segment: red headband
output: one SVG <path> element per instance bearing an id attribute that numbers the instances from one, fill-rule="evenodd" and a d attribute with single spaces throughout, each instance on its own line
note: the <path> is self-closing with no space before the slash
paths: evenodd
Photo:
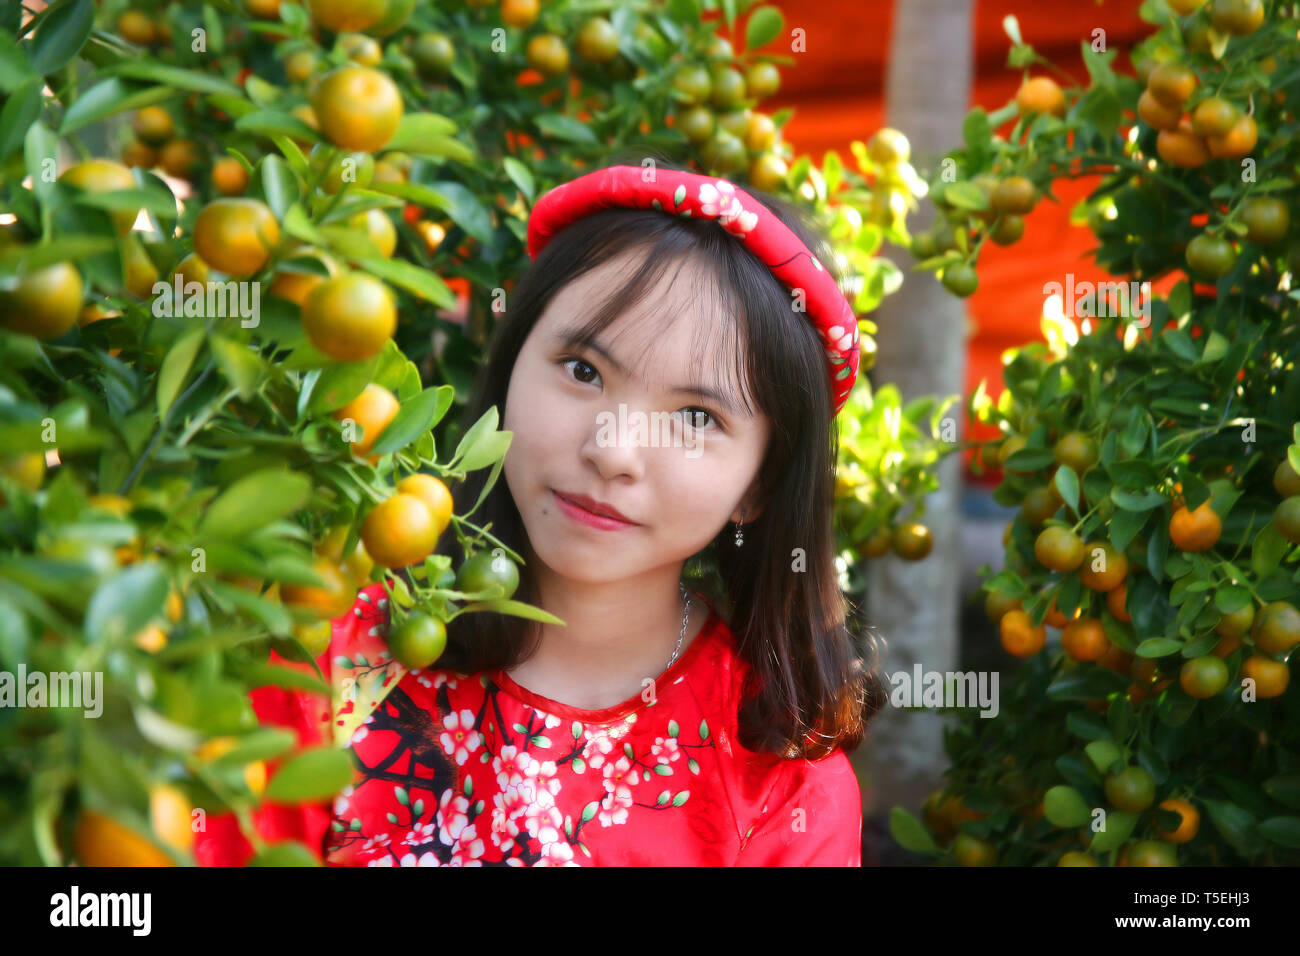
<path id="1" fill-rule="evenodd" d="M 536 202 L 528 221 L 528 256 L 534 260 L 553 237 L 580 218 L 607 208 L 653 208 L 683 216 L 713 219 L 741 240 L 790 291 L 803 290 L 809 319 L 822 337 L 830 371 L 832 418 L 841 410 L 856 379 L 859 362 L 858 323 L 850 305 L 830 273 L 793 232 L 760 202 L 726 179 L 669 169 L 621 165 L 599 169 L 552 188 Z"/>

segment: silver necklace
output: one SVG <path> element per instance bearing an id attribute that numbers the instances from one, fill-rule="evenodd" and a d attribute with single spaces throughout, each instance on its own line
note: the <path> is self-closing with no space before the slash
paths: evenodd
<path id="1" fill-rule="evenodd" d="M 689 618 L 690 604 L 690 597 L 684 585 L 679 583 L 679 588 L 682 596 L 685 600 L 685 605 L 681 629 L 674 652 L 668 663 L 669 668 L 676 660 L 680 652 L 682 643 Z"/>

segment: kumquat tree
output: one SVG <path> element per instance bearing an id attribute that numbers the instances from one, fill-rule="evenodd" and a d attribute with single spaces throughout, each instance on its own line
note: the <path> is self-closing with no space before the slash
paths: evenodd
<path id="1" fill-rule="evenodd" d="M 494 409 L 473 423 L 459 420 L 486 343 L 523 268 L 528 207 L 545 191 L 618 147 L 644 145 L 805 207 L 832 228 L 856 313 L 866 315 L 903 279 L 877 252 L 883 241 L 909 242 L 901 219 L 920 186 L 900 134 L 867 137 L 850 169 L 829 153 L 820 169 L 781 139 L 788 113 L 761 110 L 795 59 L 778 48 L 784 20 L 775 7 L 685 0 L 629 6 L 566 1 L 226 0 L 201 3 L 64 0 L 4 4 L 0 44 L 0 638 L 0 862 L 34 865 L 193 865 L 193 835 L 210 815 L 234 810 L 262 865 L 319 863 L 303 842 L 259 840 L 254 815 L 339 793 L 353 772 L 341 746 L 302 746 L 290 731 L 259 725 L 248 692 L 272 685 L 330 693 L 335 704 L 358 687 L 328 687 L 320 666 L 334 619 L 351 611 L 360 587 L 383 582 L 394 621 L 387 652 L 406 669 L 436 661 L 455 615 L 493 611 L 553 621 L 543 610 L 512 600 L 521 560 L 453 501 L 452 491 L 473 471 L 497 481 L 511 440 Z M 941 449 L 922 426 L 932 406 L 900 407 L 896 393 L 861 384 L 845 451 L 840 544 L 851 559 L 900 513 L 915 511 Z M 913 522 L 890 539 L 902 554 L 924 557 L 924 527 Z M 1255 350 L 1244 386 L 1259 389 L 1282 374 Z M 1254 588 L 1275 597 L 1282 550 Z M 1195 559 L 1220 577 L 1228 574 L 1226 554 Z M 1201 504 L 1202 484 L 1179 470 L 1190 504 Z M 1047 426 L 1034 426 L 1025 456 L 1041 454 Z M 870 368 L 872 323 L 862 318 L 863 366 Z M 467 558 L 458 568 L 444 546 L 454 536 Z M 1260 407 L 1259 441 L 1277 444 Z M 1235 612 L 1235 590 L 1219 590 L 1219 605 Z M 1273 272 L 1223 280 L 1261 285 Z"/>
<path id="2" fill-rule="evenodd" d="M 986 569 L 982 597 L 1006 653 L 1023 661 L 1004 686 L 1000 713 L 990 720 L 959 710 L 945 739 L 952 769 L 919 818 L 897 806 L 891 831 L 903 845 L 941 861 L 965 865 L 1294 865 L 1300 862 L 1300 695 L 1290 686 L 1300 634 L 1300 247 L 1300 45 L 1300 12 L 1294 4 L 1256 0 L 1150 0 L 1142 9 L 1155 31 L 1130 53 L 1136 78 L 1116 68 L 1116 50 L 1084 41 L 1087 87 L 1061 86 L 1009 17 L 1010 66 L 1025 72 L 1016 100 L 992 113 L 972 109 L 964 122 L 964 143 L 929 172 L 939 225 L 913 239 L 912 251 L 956 296 L 971 294 L 983 244 L 1021 242 L 1025 214 L 1063 178 L 1092 175 L 1099 184 L 1072 217 L 1096 235 L 1095 258 L 1117 281 L 1076 284 L 1070 275 L 1045 291 L 1044 343 L 1029 344 L 1004 355 L 1005 389 L 995 403 L 981 387 L 969 400 L 969 415 L 1004 432 L 979 455 L 1003 468 L 995 499 L 1020 511 L 1005 529 L 1006 566 Z"/>

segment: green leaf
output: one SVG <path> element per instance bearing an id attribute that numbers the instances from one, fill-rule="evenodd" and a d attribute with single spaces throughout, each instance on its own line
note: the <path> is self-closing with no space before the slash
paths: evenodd
<path id="1" fill-rule="evenodd" d="M 527 200 L 531 203 L 534 199 L 536 187 L 535 180 L 529 167 L 513 157 L 507 156 L 501 160 L 507 174 Z"/>
<path id="2" fill-rule="evenodd" d="M 1122 753 L 1118 745 L 1110 737 L 1092 742 L 1085 746 L 1084 750 L 1094 767 L 1103 774 L 1110 772 L 1112 766 L 1122 759 Z"/>
<path id="3" fill-rule="evenodd" d="M 207 97 L 207 104 L 212 108 L 222 110 L 235 119 L 256 111 L 257 107 L 244 96 L 242 90 L 238 95 L 212 94 Z"/>
<path id="4" fill-rule="evenodd" d="M 262 727 L 238 738 L 238 743 L 231 749 L 212 761 L 213 767 L 240 767 L 252 761 L 272 759 L 293 748 L 297 741 L 297 736 L 292 730 L 275 727 Z"/>
<path id="5" fill-rule="evenodd" d="M 1127 682 L 1120 679 L 1119 675 L 1101 668 L 1081 669 L 1064 672 L 1047 687 L 1046 696 L 1051 700 L 1090 700 L 1100 698 L 1117 689 L 1121 689 Z"/>
<path id="6" fill-rule="evenodd" d="M 988 197 L 980 187 L 971 182 L 963 181 L 949 184 L 944 194 L 945 199 L 955 207 L 970 210 L 986 210 L 990 207 Z"/>
<path id="7" fill-rule="evenodd" d="M 449 214 L 451 210 L 451 200 L 447 197 L 427 186 L 411 183 L 400 183 L 385 182 L 371 184 L 368 191 L 384 195 L 393 196 L 407 200 L 423 207 L 436 209 Z"/>
<path id="8" fill-rule="evenodd" d="M 1115 504 L 1126 511 L 1135 512 L 1145 512 L 1167 503 L 1168 499 L 1153 490 L 1138 492 L 1128 491 L 1118 487 L 1112 487 L 1110 495 Z"/>
<path id="9" fill-rule="evenodd" d="M 1199 352 L 1194 342 L 1188 333 L 1182 329 L 1172 328 L 1164 331 L 1161 337 L 1164 342 L 1175 355 L 1187 362 L 1194 363 L 1199 357 Z"/>
<path id="10" fill-rule="evenodd" d="M 277 87 L 263 80 L 255 74 L 251 74 L 245 79 L 244 88 L 249 100 L 259 107 L 273 107 L 279 96 L 279 91 Z"/>
<path id="11" fill-rule="evenodd" d="M 599 142 L 589 125 L 573 117 L 547 112 L 536 117 L 536 123 L 540 131 L 550 138 L 582 145 L 597 146 Z"/>
<path id="12" fill-rule="evenodd" d="M 363 257 L 348 257 L 356 267 L 402 288 L 442 309 L 450 309 L 456 305 L 456 298 L 443 280 L 433 272 L 403 260 Z"/>
<path id="13" fill-rule="evenodd" d="M 1054 477 L 1054 483 L 1070 510 L 1077 509 L 1080 496 L 1079 491 L 1079 478 L 1069 465 L 1062 465 L 1057 470 Z"/>
<path id="14" fill-rule="evenodd" d="M 37 120 L 41 114 L 43 80 L 38 78 L 28 82 L 12 94 L 0 112 L 0 161 L 6 160 L 12 154 L 22 148 L 27 132 Z"/>
<path id="15" fill-rule="evenodd" d="M 752 51 L 769 43 L 782 33 L 784 29 L 784 19 L 780 11 L 776 7 L 764 5 L 755 10 L 750 14 L 746 28 L 746 51 Z"/>
<path id="16" fill-rule="evenodd" d="M 1133 716 L 1129 702 L 1125 696 L 1116 695 L 1106 712 L 1107 724 L 1114 740 L 1122 741 L 1127 740 L 1133 723 Z M 1142 755 L 1149 760 L 1159 759 L 1157 754 L 1144 750 Z M 1165 773 L 1158 775 L 1153 772 L 1153 776 L 1159 781 L 1164 780 Z"/>
<path id="17" fill-rule="evenodd" d="M 1276 844 L 1293 848 L 1300 848 L 1300 817 L 1292 816 L 1277 816 L 1262 821 L 1258 824 L 1257 831 L 1263 837 Z"/>
<path id="18" fill-rule="evenodd" d="M 890 810 L 889 821 L 890 833 L 897 842 L 906 849 L 919 853 L 937 854 L 939 849 L 924 824 L 911 813 L 898 805 Z"/>
<path id="19" fill-rule="evenodd" d="M 418 150 L 423 140 L 433 137 L 441 137 L 453 135 L 457 128 L 455 122 L 443 115 L 425 112 L 404 114 L 394 135 L 384 147 L 385 150 L 400 150 L 405 151 Z"/>
<path id="20" fill-rule="evenodd" d="M 284 803 L 300 803 L 328 798 L 337 794 L 351 782 L 353 774 L 351 761 L 345 751 L 329 747 L 318 747 L 306 751 L 293 758 L 283 765 L 270 782 L 265 793 L 266 800 Z"/>
<path id="21" fill-rule="evenodd" d="M 1091 818 L 1091 809 L 1084 800 L 1082 796 L 1075 788 L 1064 785 L 1058 785 L 1047 790 L 1043 798 L 1043 806 L 1044 816 L 1055 826 L 1067 828 L 1082 826 L 1088 823 Z"/>
<path id="22" fill-rule="evenodd" d="M 1249 590 L 1239 585 L 1229 585 L 1220 588 L 1216 591 L 1214 601 L 1215 606 L 1223 615 L 1229 615 L 1251 603 L 1251 596 Z"/>
<path id="23" fill-rule="evenodd" d="M 184 334 L 175 341 L 161 364 L 158 376 L 156 400 L 160 419 L 164 417 L 182 388 L 189 371 L 206 335 L 205 328 L 199 327 Z"/>
<path id="24" fill-rule="evenodd" d="M 38 26 L 34 37 L 29 41 L 28 56 L 31 68 L 38 74 L 47 75 L 60 69 L 72 60 L 90 35 L 95 15 L 94 4 L 89 0 L 71 0 L 51 7 Z"/>
<path id="25" fill-rule="evenodd" d="M 306 140 L 310 142 L 322 142 L 320 134 L 296 116 L 288 112 L 269 110 L 258 110 L 239 117 L 235 123 L 235 129 L 268 136 L 283 135 L 295 140 Z"/>
<path id="26" fill-rule="evenodd" d="M 1110 65 L 1115 56 L 1117 51 L 1113 48 L 1099 52 L 1094 50 L 1090 40 L 1081 40 L 1082 57 L 1093 87 L 1113 87 L 1115 83 L 1115 75 Z"/>
<path id="27" fill-rule="evenodd" d="M 1190 284 L 1185 280 L 1179 280 L 1170 291 L 1167 302 L 1171 318 L 1179 319 L 1190 311 L 1192 303 L 1192 292 Z"/>
<path id="28" fill-rule="evenodd" d="M 441 159 L 450 159 L 461 163 L 468 164 L 475 162 L 477 158 L 476 154 L 472 148 L 461 141 L 452 137 L 441 136 L 427 138 L 418 145 L 414 145 L 407 148 L 408 155 L 416 156 L 429 157 Z"/>
<path id="29" fill-rule="evenodd" d="M 207 680 L 188 689 L 189 697 L 183 706 L 187 708 L 188 718 L 184 722 L 209 735 L 219 736 L 242 733 L 257 727 L 257 718 L 247 694 L 247 685 L 241 682 L 224 680 Z"/>
<path id="30" fill-rule="evenodd" d="M 450 406 L 454 391 L 451 385 L 427 388 L 414 398 L 402 403 L 401 408 L 394 420 L 386 427 L 372 447 L 372 454 L 383 454 L 403 449 L 421 436 L 430 432 L 437 420 Z"/>
<path id="31" fill-rule="evenodd" d="M 321 864 L 306 845 L 297 841 L 282 841 L 267 845 L 265 849 L 250 861 L 247 865 L 251 867 L 319 867 Z"/>
<path id="32" fill-rule="evenodd" d="M 341 257 L 354 261 L 366 258 L 377 258 L 382 257 L 379 250 L 367 233 L 347 224 L 324 224 L 319 227 L 320 232 L 326 239 L 330 250 Z"/>
<path id="33" fill-rule="evenodd" d="M 104 71 L 104 75 L 145 81 L 169 88 L 172 96 L 176 90 L 187 90 L 202 93 L 243 97 L 245 91 L 237 84 L 208 72 L 175 67 L 144 59 L 138 60 L 124 60 Z"/>
<path id="34" fill-rule="evenodd" d="M 1158 480 L 1158 475 L 1153 465 L 1146 460 L 1125 460 L 1109 462 L 1103 468 L 1114 484 L 1133 491 L 1139 491 L 1151 488 Z"/>
<path id="35" fill-rule="evenodd" d="M 982 156 L 987 150 L 992 137 L 992 131 L 987 113 L 981 107 L 976 107 L 970 110 L 963 121 L 962 130 L 964 140 L 968 149 L 973 156 Z"/>
<path id="36" fill-rule="evenodd" d="M 1228 351 L 1230 346 L 1229 340 L 1218 331 L 1211 331 L 1207 337 L 1204 350 L 1197 364 L 1207 364 L 1219 362 Z"/>
<path id="37" fill-rule="evenodd" d="M 25 51 L 8 32 L 0 28 L 0 89 L 9 94 L 36 76 L 28 62 Z M 11 6 L 10 10 L 16 15 L 18 9 Z"/>
<path id="38" fill-rule="evenodd" d="M 463 457 L 469 454 L 479 442 L 487 436 L 496 432 L 499 420 L 497 406 L 490 406 L 480 417 L 465 433 L 460 440 L 451 460 L 451 466 L 457 467 Z"/>
<path id="39" fill-rule="evenodd" d="M 1148 567 L 1150 574 L 1155 580 L 1159 581 L 1163 579 L 1165 563 L 1168 556 L 1170 542 L 1167 525 L 1162 521 L 1156 523 L 1148 543 L 1147 554 Z"/>
<path id="40" fill-rule="evenodd" d="M 1262 783 L 1262 789 L 1274 800 L 1290 808 L 1300 810 L 1300 771 L 1292 771 L 1273 776 Z"/>
<path id="41" fill-rule="evenodd" d="M 467 234 L 485 244 L 492 244 L 494 235 L 491 211 L 485 206 L 476 193 L 461 183 L 453 181 L 439 181 L 431 184 L 431 188 L 440 196 L 443 204 L 452 220 L 464 230 Z"/>
<path id="42" fill-rule="evenodd" d="M 329 688 L 323 684 L 320 679 L 311 674 L 285 667 L 262 664 L 241 667 L 237 674 L 248 689 L 266 686 L 274 686 L 294 690 L 301 690 L 317 693 L 328 693 Z"/>
<path id="43" fill-rule="evenodd" d="M 1079 118 L 1092 125 L 1100 136 L 1107 139 L 1113 138 L 1122 120 L 1122 104 L 1114 88 L 1106 84 L 1089 89 L 1078 105 L 1077 114 Z"/>
<path id="44" fill-rule="evenodd" d="M 264 157 L 258 167 L 263 192 L 269 206 L 278 220 L 283 220 L 291 206 L 299 201 L 300 196 L 298 180 L 283 158 L 272 153 Z"/>
<path id="45" fill-rule="evenodd" d="M 1105 829 L 1094 833 L 1088 848 L 1096 853 L 1106 853 L 1122 845 L 1134 831 L 1139 818 L 1138 814 L 1126 811 L 1108 810 L 1105 819 Z"/>
<path id="46" fill-rule="evenodd" d="M 114 746 L 99 733 L 96 727 L 100 722 L 95 719 L 84 721 L 78 732 L 80 743 L 80 763 L 83 773 L 82 786 L 99 791 L 117 803 L 130 804 L 148 801 L 148 785 L 138 767 L 121 748 Z"/>
<path id="47" fill-rule="evenodd" d="M 11 669 L 21 662 L 27 661 L 30 638 L 27 618 L 17 606 L 0 593 L 0 664 Z"/>
<path id="48" fill-rule="evenodd" d="M 1007 470 L 1029 472 L 1037 471 L 1053 463 L 1054 459 L 1052 449 L 1024 448 L 1010 455 L 1004 465 Z"/>
<path id="49" fill-rule="evenodd" d="M 315 246 L 323 247 L 328 245 L 326 239 L 314 226 L 300 203 L 294 202 L 286 212 L 283 222 L 284 231 L 293 236 Z"/>
<path id="50" fill-rule="evenodd" d="M 508 599 L 498 599 L 468 604 L 459 613 L 487 611 L 508 614 L 524 618 L 553 624 L 564 625 L 564 621 L 545 611 L 528 604 Z"/>
<path id="51" fill-rule="evenodd" d="M 1150 511 L 1135 512 L 1126 510 L 1119 510 L 1114 514 L 1109 524 L 1109 534 L 1111 542 L 1118 551 L 1123 552 L 1136 537 L 1145 525 L 1150 515 Z"/>
<path id="52" fill-rule="evenodd" d="M 504 457 L 512 441 L 513 433 L 495 431 L 481 436 L 466 452 L 458 467 L 468 471 L 480 469 L 496 462 Z"/>
<path id="53" fill-rule="evenodd" d="M 259 353 L 241 343 L 219 336 L 214 335 L 209 342 L 214 360 L 227 380 L 236 388 L 241 399 L 248 400 L 255 392 L 267 374 L 266 362 Z"/>
<path id="54" fill-rule="evenodd" d="M 208 586 L 216 599 L 242 611 L 257 621 L 272 634 L 288 634 L 292 622 L 286 608 L 240 587 L 217 581 Z"/>
<path id="55" fill-rule="evenodd" d="M 225 30 L 218 11 L 213 5 L 205 4 L 203 8 L 203 22 L 208 35 L 208 48 L 211 53 L 220 56 L 225 53 Z"/>
<path id="56" fill-rule="evenodd" d="M 62 137 L 115 113 L 158 103 L 168 99 L 174 95 L 173 91 L 161 86 L 148 86 L 127 84 L 115 77 L 110 77 L 88 89 L 77 98 L 65 112 L 58 132 Z"/>
<path id="57" fill-rule="evenodd" d="M 132 189 L 115 190 L 111 192 L 79 192 L 74 200 L 75 204 L 109 210 L 138 210 L 143 208 L 159 216 L 176 219 L 176 199 L 169 191 L 165 197 L 152 190 L 138 188 Z"/>
<path id="58" fill-rule="evenodd" d="M 88 642 L 119 642 L 134 636 L 162 611 L 169 589 L 168 581 L 160 566 L 153 562 L 142 562 L 130 566 L 105 580 L 92 595 L 85 614 L 85 634 Z"/>
<path id="59" fill-rule="evenodd" d="M 278 468 L 270 468 L 255 472 L 236 481 L 209 506 L 200 524 L 200 534 L 223 539 L 237 538 L 256 530 L 305 506 L 311 495 L 311 480 L 304 475 Z"/>
<path id="60" fill-rule="evenodd" d="M 672 19 L 680 23 L 689 23 L 699 19 L 702 12 L 700 0 L 668 0 L 667 7 Z"/>
<path id="61" fill-rule="evenodd" d="M 314 379 L 307 409 L 309 415 L 316 416 L 336 410 L 359 396 L 371 381 L 378 360 L 377 356 L 360 362 L 340 362 L 321 369 Z"/>
<path id="62" fill-rule="evenodd" d="M 1271 521 L 1259 530 L 1252 543 L 1251 570 L 1258 578 L 1265 578 L 1278 568 L 1291 545 L 1280 533 Z"/>
<path id="63" fill-rule="evenodd" d="M 1110 731 L 1105 723 L 1098 715 L 1082 709 L 1068 713 L 1066 720 L 1066 728 L 1072 735 L 1088 740 L 1098 740 L 1110 736 Z"/>
<path id="64" fill-rule="evenodd" d="M 1148 658 L 1158 658 L 1178 653 L 1182 648 L 1182 643 L 1178 641 L 1160 637 L 1154 637 L 1143 640 L 1138 646 L 1135 652 L 1137 656 Z"/>
<path id="65" fill-rule="evenodd" d="M 1201 799 L 1207 810 L 1212 823 L 1224 839 L 1244 855 L 1249 855 L 1253 846 L 1258 844 L 1258 839 L 1255 833 L 1255 818 L 1247 811 L 1233 803 L 1203 797 Z"/>

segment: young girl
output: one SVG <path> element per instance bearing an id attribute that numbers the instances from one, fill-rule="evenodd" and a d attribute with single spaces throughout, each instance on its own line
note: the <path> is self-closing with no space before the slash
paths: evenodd
<path id="1" fill-rule="evenodd" d="M 795 206 L 643 153 L 629 162 L 614 161 L 547 194 L 528 222 L 531 267 L 512 292 L 464 420 L 497 405 L 513 438 L 498 482 L 472 519 L 525 558 L 516 598 L 561 618 L 563 626 L 491 613 L 464 613 L 449 625 L 447 650 L 433 668 L 405 673 L 385 652 L 386 594 L 381 584 L 364 588 L 351 614 L 335 621 L 331 648 L 317 663 L 336 680 L 362 691 L 327 701 L 273 687 L 253 692 L 260 719 L 296 727 L 302 744 L 346 743 L 359 770 L 333 807 L 263 808 L 255 822 L 267 839 L 300 838 L 339 865 L 860 865 L 861 794 L 849 757 L 884 698 L 874 644 L 850 632 L 836 574 L 831 520 L 836 450 L 834 419 L 857 373 L 857 324 L 835 281 L 825 243 Z M 196 847 L 201 863 L 241 863 L 252 852 L 229 815 L 212 819 Z M 455 489 L 458 516 L 479 500 L 486 468 Z M 438 550 L 464 558 L 450 529 Z"/>

